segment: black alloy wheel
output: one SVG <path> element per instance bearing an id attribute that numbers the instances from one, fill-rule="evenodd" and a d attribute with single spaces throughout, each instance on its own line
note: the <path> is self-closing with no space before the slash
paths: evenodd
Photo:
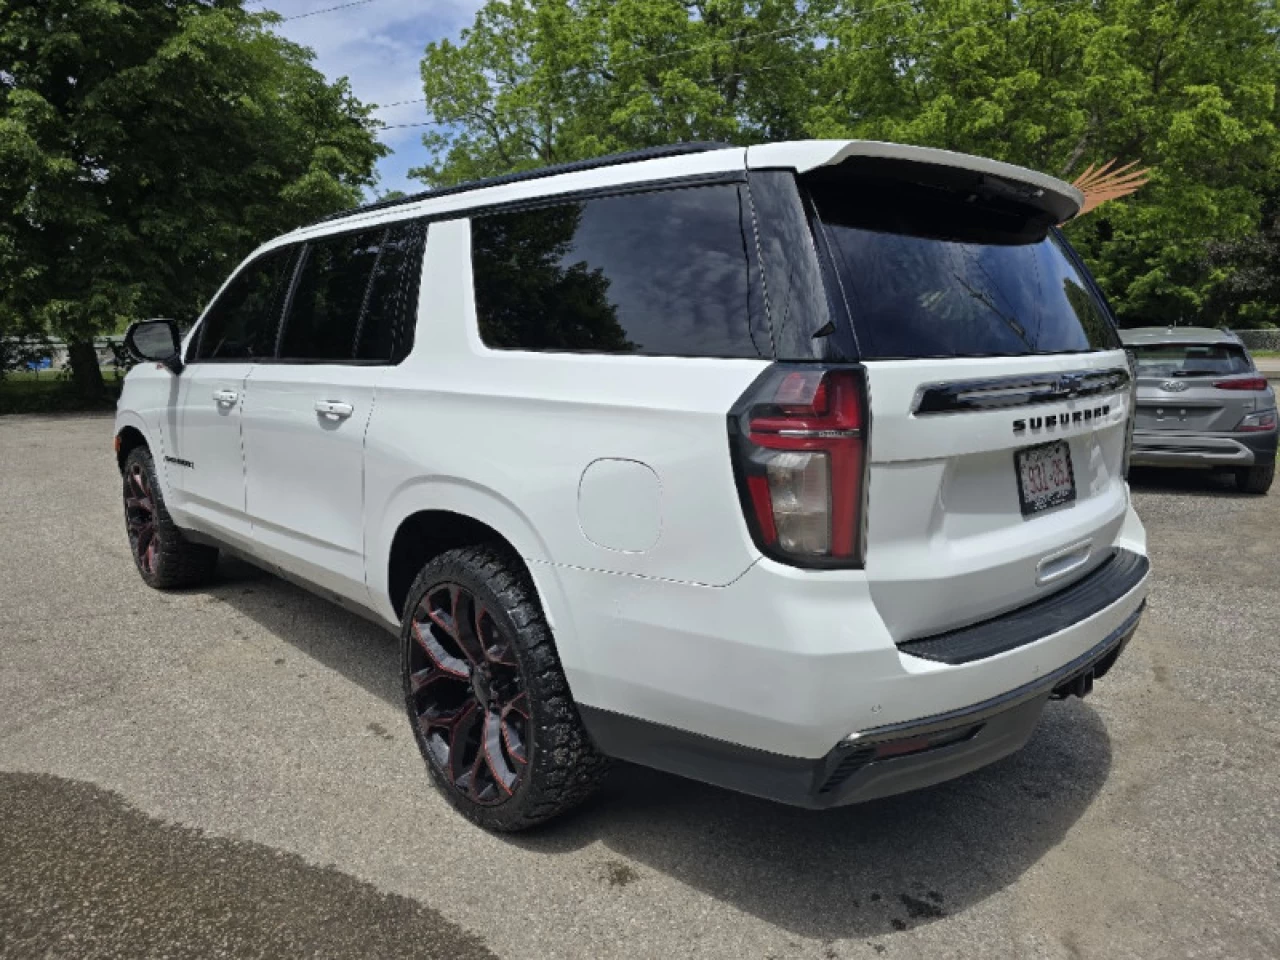
<path id="1" fill-rule="evenodd" d="M 447 550 L 426 563 L 408 592 L 402 626 L 404 696 L 413 732 L 434 781 L 454 808 L 485 829 L 506 832 L 526 829 L 562 813 L 586 799 L 606 775 L 609 761 L 596 751 L 581 722 L 533 583 L 519 558 L 500 545 L 477 545 Z"/>
<path id="2" fill-rule="evenodd" d="M 153 459 L 145 445 L 129 451 L 122 468 L 124 513 L 130 551 L 140 575 L 149 586 L 162 589 L 196 586 L 206 583 L 213 578 L 218 557 L 218 549 L 189 541 L 170 518 L 155 472 Z"/>
<path id="3" fill-rule="evenodd" d="M 479 805 L 493 805 L 514 795 L 527 768 L 531 717 L 529 702 L 511 640 L 499 627 L 491 610 L 466 587 L 458 583 L 444 582 L 434 585 L 420 600 L 411 620 L 414 646 L 409 655 L 409 699 L 427 749 L 454 788 Z"/>

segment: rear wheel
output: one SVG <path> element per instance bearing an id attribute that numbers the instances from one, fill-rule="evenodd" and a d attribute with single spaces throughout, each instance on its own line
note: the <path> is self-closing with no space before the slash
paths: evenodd
<path id="1" fill-rule="evenodd" d="M 126 526 L 131 552 L 139 573 L 148 585 L 160 589 L 197 586 L 212 579 L 218 556 L 216 549 L 188 541 L 169 516 L 156 478 L 153 459 L 146 447 L 137 447 L 127 455 L 123 473 L 123 494 Z"/>
<path id="2" fill-rule="evenodd" d="M 499 831 L 522 830 L 564 812 L 587 798 L 605 774 L 607 761 L 594 750 L 570 696 L 549 629 L 527 576 L 516 561 L 493 547 L 468 547 L 448 551 L 427 563 L 410 589 L 402 625 L 404 691 L 410 722 L 433 779 L 457 809 L 480 826 Z"/>
<path id="3" fill-rule="evenodd" d="M 1268 463 L 1246 468 L 1237 468 L 1236 473 L 1237 488 L 1243 492 L 1254 494 L 1266 494 L 1270 488 L 1274 479 L 1275 471 L 1275 461 Z"/>

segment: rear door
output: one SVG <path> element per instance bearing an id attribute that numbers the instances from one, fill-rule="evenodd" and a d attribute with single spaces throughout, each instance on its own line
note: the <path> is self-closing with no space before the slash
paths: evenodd
<path id="1" fill-rule="evenodd" d="M 1134 428 L 1141 431 L 1198 432 L 1227 432 L 1235 429 L 1243 417 L 1255 409 L 1257 391 L 1232 386 L 1251 387 L 1253 365 L 1243 348 L 1231 343 L 1180 343 L 1139 344 L 1134 348 L 1137 364 L 1137 417 Z"/>
<path id="2" fill-rule="evenodd" d="M 1012 201 L 1008 192 L 875 171 L 867 175 L 817 177 L 807 184 L 820 251 L 827 259 L 832 293 L 849 322 L 857 356 L 865 364 L 871 407 L 866 570 L 876 604 L 897 640 L 920 636 L 991 617 L 1059 589 L 1107 560 L 1128 506 L 1123 464 L 1131 377 L 1109 314 L 1082 266 L 1042 212 Z"/>
<path id="3" fill-rule="evenodd" d="M 419 228 L 414 224 L 326 237 L 306 244 L 286 311 L 277 357 L 256 367 L 245 402 L 243 420 L 247 509 L 257 547 L 264 556 L 312 583 L 359 602 L 367 600 L 364 565 L 364 442 L 379 380 L 404 346 L 398 339 L 404 333 L 394 322 L 405 293 L 403 279 Z"/>

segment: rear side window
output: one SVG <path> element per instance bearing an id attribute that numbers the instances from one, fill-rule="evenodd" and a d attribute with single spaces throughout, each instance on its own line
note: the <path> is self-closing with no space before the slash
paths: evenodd
<path id="1" fill-rule="evenodd" d="M 1217 376 L 1244 373 L 1253 370 L 1253 365 L 1243 348 L 1230 344 L 1187 344 L 1170 343 L 1158 345 L 1140 346 L 1134 348 L 1139 376 L 1171 377 Z"/>
<path id="2" fill-rule="evenodd" d="M 416 318 L 422 254 L 427 227 L 424 223 L 412 222 L 390 227 L 382 241 L 379 257 L 374 268 L 363 315 L 357 336 L 356 359 L 366 361 L 396 362 L 407 355 L 411 347 Z"/>
<path id="3" fill-rule="evenodd" d="M 836 266 L 836 273 L 853 322 L 859 353 L 865 359 L 1017 355 L 1078 352 L 1118 348 L 1119 340 L 1098 295 L 1057 231 L 971 204 L 963 194 L 896 182 L 890 184 L 852 179 L 822 183 L 812 189 L 821 231 Z"/>
<path id="4" fill-rule="evenodd" d="M 499 349 L 709 357 L 759 357 L 771 354 L 767 333 L 761 335 L 762 296 L 747 244 L 750 214 L 744 190 L 734 183 L 572 201 L 545 207 L 477 216 L 472 220 L 472 258 L 479 333 L 486 345 Z"/>
<path id="5" fill-rule="evenodd" d="M 368 232 L 329 237 L 307 244 L 302 265 L 289 307 L 279 357 L 284 360 L 335 361 L 351 360 L 354 356 L 356 335 L 370 281 L 378 258 L 385 229 Z"/>
<path id="6" fill-rule="evenodd" d="M 202 324 L 194 359 L 207 361 L 222 360 L 248 360 L 273 356 L 282 304 L 292 272 L 296 248 L 284 248 L 267 253 L 245 267 L 207 310 Z"/>

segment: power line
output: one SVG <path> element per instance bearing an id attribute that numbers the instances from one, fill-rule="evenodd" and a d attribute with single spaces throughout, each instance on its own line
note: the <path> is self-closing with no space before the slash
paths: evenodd
<path id="1" fill-rule="evenodd" d="M 374 0 L 351 0 L 353 1 L 326 8 L 311 11 L 282 18 L 283 22 L 295 20 L 332 12 L 352 7 L 374 2 Z M 280 13 L 280 11 L 267 9 L 266 4 L 271 0 L 245 0 L 244 6 L 262 6 L 265 12 Z"/>
<path id="2" fill-rule="evenodd" d="M 406 128 L 411 128 L 427 126 L 444 125 L 461 122 L 462 121 L 444 121 L 435 119 L 422 122 L 383 125 L 378 131 Z"/>
<path id="3" fill-rule="evenodd" d="M 352 0 L 354 1 L 335 6 L 312 11 L 283 18 L 284 22 L 305 18 L 337 11 L 374 2 L 376 0 Z"/>
<path id="4" fill-rule="evenodd" d="M 683 47 L 664 53 L 583 67 L 572 67 L 564 72 L 569 73 L 585 70 L 614 70 L 624 66 L 681 56 L 711 48 L 736 44 L 752 40 L 794 32 L 802 28 L 799 24 L 789 27 Z M 875 13 L 890 9 L 913 6 L 916 0 L 905 0 L 870 8 L 857 14 L 825 14 L 814 19 L 816 23 L 832 19 L 848 21 L 863 19 Z M 1002 14 L 986 19 L 917 34 L 917 38 L 954 33 L 964 28 L 1007 20 L 1007 16 Z M 1078 0 L 1059 0 L 1022 13 L 1018 19 L 1028 19 L 1041 13 L 1078 3 Z M 737 78 L 778 68 L 771 66 L 720 76 L 708 76 L 706 80 Z M 426 97 L 398 101 L 378 106 L 376 111 L 400 106 L 428 102 Z M 863 44 L 846 50 L 861 51 L 881 47 L 882 42 Z M 390 125 L 387 129 L 409 126 L 431 125 L 445 121 L 433 121 L 426 124 L 408 124 Z"/>
<path id="5" fill-rule="evenodd" d="M 379 105 L 376 109 L 380 110 L 410 104 L 426 102 L 426 98 L 420 98 L 398 101 L 381 105 Z"/>

